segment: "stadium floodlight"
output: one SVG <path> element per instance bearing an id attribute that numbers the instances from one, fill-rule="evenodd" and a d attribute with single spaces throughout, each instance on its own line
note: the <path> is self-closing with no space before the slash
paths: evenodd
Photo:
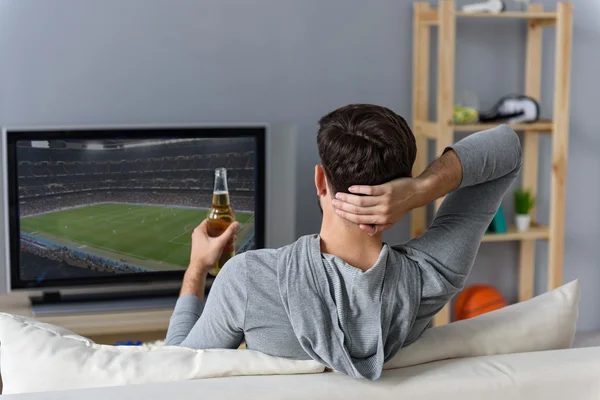
<path id="1" fill-rule="evenodd" d="M 31 147 L 36 148 L 49 148 L 49 142 L 46 140 L 42 141 L 31 141 Z"/>
<path id="2" fill-rule="evenodd" d="M 185 138 L 183 139 L 175 139 L 153 140 L 148 140 L 140 142 L 126 143 L 121 146 L 124 148 L 141 147 L 146 146 L 150 146 L 163 145 L 177 143 L 197 141 L 202 141 L 207 139 L 203 138 Z"/>

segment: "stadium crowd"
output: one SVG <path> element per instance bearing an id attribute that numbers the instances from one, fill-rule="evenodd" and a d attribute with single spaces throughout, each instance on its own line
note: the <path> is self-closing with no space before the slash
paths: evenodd
<path id="1" fill-rule="evenodd" d="M 195 171 L 191 170 L 183 171 L 145 171 L 122 173 L 69 174 L 38 176 L 29 175 L 27 168 L 23 169 L 21 164 L 19 172 L 19 197 L 28 197 L 40 195 L 56 194 L 89 190 L 134 189 L 161 189 L 180 190 L 184 189 L 203 190 L 212 190 L 214 170 Z M 244 169 L 242 170 L 228 170 L 228 184 L 230 192 L 254 192 L 254 169 Z"/>
<path id="2" fill-rule="evenodd" d="M 21 263 L 20 276 L 23 281 L 32 281 L 41 282 L 47 279 L 64 279 L 75 278 L 96 277 L 110 275 L 115 275 L 110 273 L 72 266 L 64 262 L 53 262 L 53 266 L 49 267 L 48 259 L 28 252 L 21 252 L 20 257 L 20 265 Z"/>
<path id="3" fill-rule="evenodd" d="M 199 139 L 184 141 L 156 140 L 154 145 L 127 147 L 122 146 L 126 144 L 148 142 L 144 140 L 107 140 L 102 142 L 106 150 L 90 150 L 86 144 L 82 144 L 76 141 L 52 141 L 50 148 L 28 147 L 27 142 L 19 144 L 19 160 L 36 163 L 43 162 L 81 162 L 86 163 L 95 162 L 131 160 L 139 158 L 145 159 L 176 158 L 210 158 L 227 157 L 252 152 L 255 147 L 254 139 L 239 137 L 235 138 Z"/>
<path id="4" fill-rule="evenodd" d="M 184 172 L 195 171 L 210 171 L 220 167 L 232 170 L 254 169 L 254 158 L 253 153 L 232 153 L 228 155 L 221 154 L 212 156 L 184 156 L 143 159 L 138 158 L 109 161 L 105 160 L 99 161 L 24 161 L 20 160 L 20 168 L 19 175 L 23 177 L 40 177 L 74 175 L 94 175 L 140 173 L 149 172 L 163 172 L 180 171 Z"/>
<path id="5" fill-rule="evenodd" d="M 202 139 L 185 142 L 163 143 L 157 145 L 107 150 L 88 150 L 81 148 L 72 148 L 71 143 L 63 142 L 68 148 L 50 148 L 18 147 L 19 164 L 18 171 L 21 215 L 26 216 L 83 205 L 112 202 L 193 207 L 210 207 L 215 167 L 228 167 L 228 184 L 233 208 L 242 211 L 254 211 L 254 161 L 253 142 L 246 139 Z M 110 141 L 110 146 L 119 146 L 120 141 Z"/>
<path id="6" fill-rule="evenodd" d="M 21 253 L 28 253 L 35 256 L 76 267 L 85 268 L 94 271 L 109 273 L 133 273 L 145 271 L 141 268 L 127 263 L 122 260 L 118 261 L 94 255 L 88 254 L 66 246 L 49 246 L 38 242 L 34 236 L 26 235 L 21 235 Z"/>

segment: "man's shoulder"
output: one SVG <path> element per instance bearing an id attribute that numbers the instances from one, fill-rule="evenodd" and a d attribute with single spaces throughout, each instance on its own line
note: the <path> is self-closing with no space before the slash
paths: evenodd
<path id="1" fill-rule="evenodd" d="M 271 267 L 275 267 L 278 257 L 300 241 L 305 239 L 305 237 L 301 237 L 296 241 L 290 244 L 275 249 L 271 248 L 266 248 L 248 251 L 239 255 L 244 257 L 243 262 L 247 264 L 254 264 L 252 265 L 260 264 L 264 266 Z"/>
<path id="2" fill-rule="evenodd" d="M 267 248 L 252 250 L 246 252 L 242 254 L 245 258 L 245 263 L 252 262 L 267 262 L 269 263 L 277 259 L 279 255 L 285 247 L 275 249 L 271 248 Z"/>
<path id="3" fill-rule="evenodd" d="M 250 250 L 240 255 L 245 257 L 245 263 L 251 262 L 255 262 L 259 260 L 268 260 L 277 259 L 278 249 L 263 248 L 263 249 Z"/>

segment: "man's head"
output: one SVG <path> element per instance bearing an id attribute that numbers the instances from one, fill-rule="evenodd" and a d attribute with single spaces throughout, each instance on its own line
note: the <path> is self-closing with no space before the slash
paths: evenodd
<path id="1" fill-rule="evenodd" d="M 377 185 L 402 177 L 409 177 L 416 157 L 416 145 L 414 136 L 405 120 L 394 112 L 384 107 L 365 104 L 355 104 L 340 108 L 320 118 L 317 139 L 318 149 L 322 165 L 322 171 L 317 165 L 315 179 L 319 197 L 329 194 L 331 198 L 338 192 L 348 192 L 348 188 L 353 185 Z"/>

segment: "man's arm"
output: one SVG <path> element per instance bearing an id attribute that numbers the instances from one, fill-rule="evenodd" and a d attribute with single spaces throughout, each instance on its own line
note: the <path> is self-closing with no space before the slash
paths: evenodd
<path id="1" fill-rule="evenodd" d="M 243 327 L 246 298 L 246 292 L 245 271 L 242 256 L 235 257 L 226 264 L 213 283 L 208 301 L 204 302 L 204 295 L 207 272 L 220 256 L 223 248 L 233 237 L 238 225 L 233 223 L 220 237 L 210 238 L 207 233 L 205 221 L 194 230 L 192 237 L 192 249 L 190 259 L 190 265 L 185 274 L 179 298 L 169 324 L 166 341 L 167 345 L 177 345 L 196 348 L 237 348 L 243 339 Z"/>
<path id="2" fill-rule="evenodd" d="M 246 271 L 244 263 L 244 254 L 235 257 L 227 262 L 212 284 L 210 293 L 205 303 L 196 294 L 183 294 L 186 283 L 182 287 L 182 295 L 178 300 L 173 314 L 170 320 L 166 341 L 166 345 L 176 345 L 198 349 L 223 348 L 238 348 L 244 338 L 244 323 L 247 299 L 246 284 Z M 200 286 L 192 286 L 190 282 L 190 287 L 193 291 L 200 292 Z"/>
<path id="3" fill-rule="evenodd" d="M 204 309 L 204 296 L 206 280 L 206 274 L 202 273 L 197 277 L 198 273 L 189 268 L 185 273 L 180 296 L 176 303 L 169 325 L 166 338 L 166 345 L 179 345 L 185 340 L 196 323 L 202 314 Z"/>
<path id="4" fill-rule="evenodd" d="M 450 147 L 460 161 L 462 172 L 462 181 L 458 190 L 451 192 L 442 203 L 430 228 L 422 235 L 397 248 L 419 264 L 421 269 L 423 282 L 421 303 L 410 340 L 416 338 L 429 323 L 432 317 L 463 287 L 474 262 L 482 238 L 499 207 L 506 192 L 521 170 L 521 147 L 517 135 L 506 125 L 471 135 Z M 434 184 L 441 179 L 433 174 L 426 178 Z"/>
<path id="5" fill-rule="evenodd" d="M 398 222 L 408 211 L 448 194 L 438 211 L 431 227 L 423 235 L 395 248 L 417 262 L 421 269 L 423 278 L 422 301 L 416 326 L 427 323 L 463 286 L 474 261 L 482 238 L 509 187 L 519 173 L 521 166 L 521 149 L 518 137 L 510 127 L 503 125 L 496 128 L 473 134 L 451 146 L 440 158 L 432 163 L 422 175 L 414 179 L 409 178 L 396 180 L 379 186 L 355 188 L 354 192 L 370 195 L 361 197 L 337 193 L 344 204 L 333 203 L 341 216 L 360 224 L 369 233 L 370 224 L 381 226 Z"/>

